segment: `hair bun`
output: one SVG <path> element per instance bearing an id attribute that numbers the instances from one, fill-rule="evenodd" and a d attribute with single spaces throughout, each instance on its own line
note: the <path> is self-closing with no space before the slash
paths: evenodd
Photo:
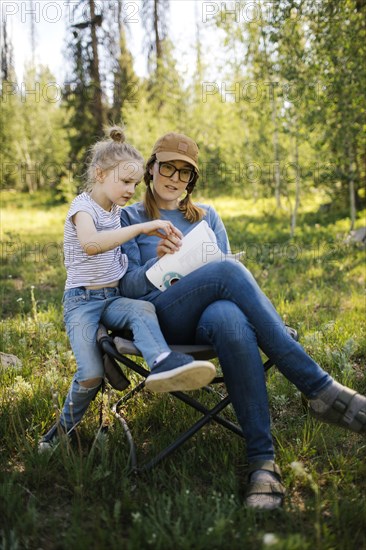
<path id="1" fill-rule="evenodd" d="M 116 142 L 122 143 L 125 142 L 126 138 L 124 132 L 122 128 L 117 126 L 115 126 L 109 129 L 109 135 L 112 140 Z"/>

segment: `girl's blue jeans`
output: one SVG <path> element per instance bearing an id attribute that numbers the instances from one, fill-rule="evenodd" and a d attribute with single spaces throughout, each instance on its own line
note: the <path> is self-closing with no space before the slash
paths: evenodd
<path id="1" fill-rule="evenodd" d="M 119 289 L 109 287 L 96 290 L 91 290 L 80 287 L 65 291 L 63 300 L 64 306 L 64 318 L 66 329 L 77 364 L 77 370 L 66 398 L 61 417 L 61 422 L 68 431 L 80 421 L 88 406 L 98 392 L 100 385 L 90 388 L 83 386 L 80 382 L 104 377 L 104 369 L 101 351 L 96 340 L 99 323 L 110 329 L 116 329 L 126 328 L 132 330 L 135 345 L 141 352 L 150 368 L 155 360 L 161 353 L 171 351 L 161 333 L 153 303 L 121 297 Z"/>
<path id="2" fill-rule="evenodd" d="M 208 264 L 185 277 L 153 299 L 162 331 L 169 344 L 208 343 L 214 347 L 218 355 L 230 397 L 246 440 L 248 460 L 252 462 L 258 460 L 274 460 L 274 450 L 270 427 L 270 417 L 263 365 L 258 347 L 274 362 L 281 373 L 309 398 L 314 397 L 332 381 L 331 377 L 321 368 L 287 332 L 283 322 L 269 300 L 260 289 L 251 273 L 239 262 L 229 260 Z"/>

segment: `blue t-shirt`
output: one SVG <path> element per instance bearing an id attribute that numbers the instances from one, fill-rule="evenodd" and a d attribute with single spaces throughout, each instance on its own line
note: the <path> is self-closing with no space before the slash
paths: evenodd
<path id="1" fill-rule="evenodd" d="M 122 245 L 122 252 L 128 256 L 128 269 L 121 282 L 121 291 L 123 295 L 128 297 L 153 301 L 160 292 L 146 277 L 146 271 L 159 259 L 156 255 L 156 249 L 159 241 L 159 237 L 145 235 L 141 234 Z M 213 207 L 202 204 L 196 204 L 200 207 L 205 210 L 206 214 L 203 219 L 207 222 L 209 226 L 215 233 L 219 248 L 226 254 L 230 251 L 229 241 L 225 227 L 220 217 Z M 121 212 L 121 223 L 122 227 L 150 221 L 145 211 L 143 203 L 139 202 L 130 206 L 123 208 Z M 183 213 L 177 209 L 175 210 L 168 210 L 160 209 L 161 219 L 169 220 L 185 235 L 195 227 L 199 222 L 191 223 L 185 219 Z"/>

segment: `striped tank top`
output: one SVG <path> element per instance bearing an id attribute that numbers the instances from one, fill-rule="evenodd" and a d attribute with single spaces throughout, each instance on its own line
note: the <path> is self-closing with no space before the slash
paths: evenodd
<path id="1" fill-rule="evenodd" d="M 115 230 L 121 228 L 120 219 L 121 208 L 117 205 L 113 204 L 111 211 L 106 211 L 92 199 L 88 193 L 84 192 L 76 197 L 72 202 L 66 218 L 64 229 L 64 261 L 67 272 L 67 277 L 65 289 L 75 288 L 81 286 L 108 285 L 108 283 L 121 279 L 127 270 L 128 263 L 127 256 L 121 252 L 120 246 L 116 243 L 115 249 L 98 254 L 89 256 L 83 250 L 78 239 L 76 231 L 76 227 L 71 218 L 79 211 L 87 212 L 92 217 L 97 231 Z M 89 246 L 93 246 L 92 242 Z"/>

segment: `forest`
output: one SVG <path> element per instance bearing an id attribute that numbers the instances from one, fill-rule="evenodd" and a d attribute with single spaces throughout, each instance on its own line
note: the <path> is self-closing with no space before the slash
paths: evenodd
<path id="1" fill-rule="evenodd" d="M 135 5 L 144 28 L 145 52 L 148 71 L 146 78 L 137 77 L 129 46 L 134 30 L 131 15 L 121 0 L 101 3 L 83 0 L 73 5 L 73 18 L 68 24 L 65 52 L 69 69 L 64 83 L 57 83 L 51 68 L 28 62 L 21 83 L 14 74 L 12 46 L 7 29 L 9 17 L 3 17 L 1 73 L 2 114 L 1 137 L 3 187 L 21 191 L 52 190 L 55 200 L 70 199 L 79 185 L 88 148 L 96 137 L 102 136 L 105 124 L 123 122 L 135 146 L 146 155 L 159 133 L 173 129 L 194 136 L 199 145 L 202 165 L 200 185 L 205 194 L 222 193 L 255 198 L 275 196 L 277 208 L 284 204 L 296 216 L 302 193 L 317 190 L 331 196 L 331 202 L 348 205 L 352 228 L 358 208 L 364 203 L 365 165 L 365 35 L 364 2 L 347 0 L 258 2 L 204 3 L 197 8 L 195 21 L 194 70 L 188 79 L 180 70 L 179 55 L 169 34 L 169 0 L 147 0 Z M 223 61 L 213 69 L 207 65 L 201 37 L 203 25 L 216 35 Z"/>
<path id="2" fill-rule="evenodd" d="M 38 455 L 37 442 L 58 415 L 75 366 L 63 323 L 61 302 L 65 280 L 62 250 L 64 220 L 70 202 L 84 186 L 86 165 L 92 144 L 104 136 L 107 125 L 122 124 L 129 140 L 147 159 L 154 143 L 164 132 L 182 132 L 198 143 L 200 174 L 193 199 L 214 206 L 225 223 L 233 250 L 245 250 L 244 262 L 286 322 L 298 330 L 302 346 L 334 377 L 361 393 L 366 394 L 365 280 L 366 136 L 366 0 L 187 1 L 194 6 L 192 18 L 181 25 L 190 27 L 192 41 L 183 52 L 172 31 L 173 6 L 186 0 L 68 0 L 48 3 L 29 0 L 22 2 L 1 2 L 0 144 L 1 156 L 1 352 L 9 359 L 0 368 L 0 547 L 6 549 L 94 549 L 115 548 L 200 549 L 349 550 L 366 547 L 366 483 L 365 438 L 319 423 L 307 414 L 299 391 L 275 369 L 269 371 L 267 382 L 277 459 L 283 471 L 287 494 L 284 509 L 271 514 L 257 515 L 243 505 L 246 465 L 245 446 L 232 434 L 224 433 L 219 425 L 209 426 L 145 478 L 129 476 L 130 453 L 123 433 L 107 410 L 108 436 L 100 433 L 99 410 L 117 399 L 115 390 L 96 398 L 81 425 L 76 448 L 66 445 L 50 456 Z M 126 407 L 143 458 L 150 456 L 197 417 L 194 412 L 179 407 L 167 396 L 146 393 Z M 52 67 L 38 62 L 39 20 L 62 13 L 65 29 L 63 49 L 65 77 L 61 81 Z M 17 70 L 12 17 L 21 17 L 24 9 L 23 31 L 29 38 L 29 53 L 22 76 Z M 136 70 L 136 21 L 142 27 L 144 71 Z M 141 183 L 133 200 L 140 200 L 144 190 Z"/>

